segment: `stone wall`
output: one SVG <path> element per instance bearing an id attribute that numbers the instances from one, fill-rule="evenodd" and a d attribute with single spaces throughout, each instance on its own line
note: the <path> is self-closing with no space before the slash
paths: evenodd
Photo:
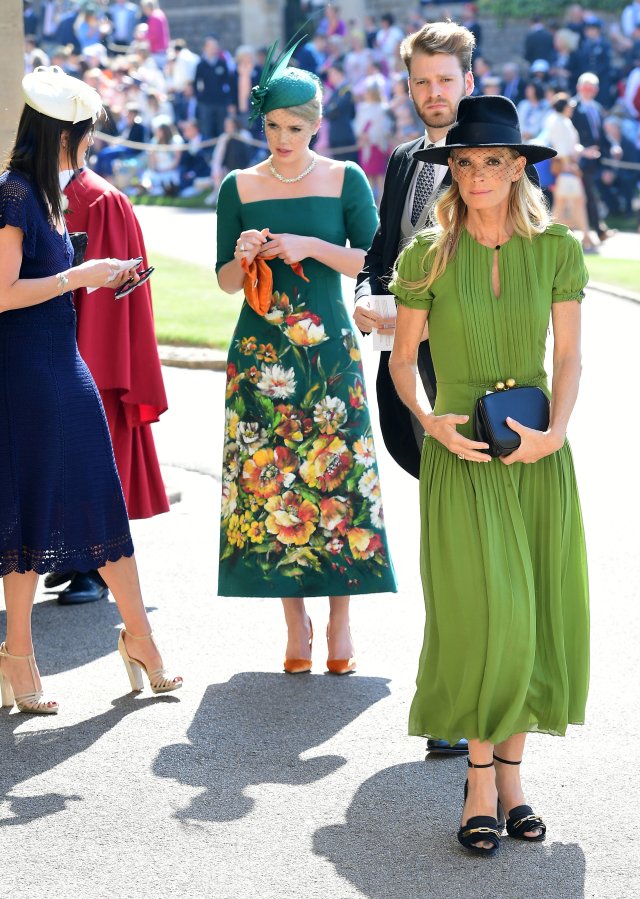
<path id="1" fill-rule="evenodd" d="M 514 62 L 519 63 L 524 67 L 528 66 L 523 56 L 525 36 L 528 29 L 528 22 L 524 20 L 513 20 L 499 26 L 494 19 L 479 19 L 482 30 L 482 55 L 491 63 L 494 72 L 499 73 L 501 65 L 507 62 Z"/>
<path id="2" fill-rule="evenodd" d="M 224 46 L 232 50 L 244 41 L 243 34 L 241 2 L 237 0 L 162 0 L 161 5 L 169 20 L 172 37 L 183 37 L 194 52 L 200 52 L 204 38 L 208 34 L 217 34 Z M 258 0 L 256 6 L 260 5 Z"/>
<path id="3" fill-rule="evenodd" d="M 497 69 L 503 63 L 509 61 L 522 61 L 522 53 L 524 38 L 528 25 L 528 20 L 514 20 L 502 26 L 498 26 L 495 19 L 480 17 L 479 21 L 483 31 L 482 44 L 483 53 Z M 392 3 L 387 0 L 367 0 L 367 11 L 378 18 L 382 13 L 391 11 L 401 26 L 409 13 L 414 13 L 419 8 L 425 21 L 436 21 L 449 18 L 460 21 L 463 3 L 435 3 L 419 6 L 419 4 L 410 0 L 396 0 Z"/>

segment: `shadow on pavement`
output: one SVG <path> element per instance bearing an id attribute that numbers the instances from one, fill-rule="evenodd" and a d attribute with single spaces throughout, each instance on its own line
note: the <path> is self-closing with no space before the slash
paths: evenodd
<path id="1" fill-rule="evenodd" d="M 19 825 L 65 810 L 68 802 L 81 801 L 83 797 L 76 794 L 65 795 L 57 793 L 13 797 L 8 794 L 18 785 L 51 770 L 57 766 L 82 753 L 114 727 L 125 717 L 143 706 L 158 702 L 179 701 L 173 697 L 157 697 L 141 700 L 131 694 L 113 701 L 111 710 L 73 725 L 21 733 L 13 732 L 25 721 L 33 718 L 14 713 L 10 715 L 9 710 L 3 708 L 0 714 L 0 827 Z"/>
<path id="2" fill-rule="evenodd" d="M 209 686 L 188 732 L 189 744 L 175 744 L 160 751 L 153 769 L 155 774 L 204 790 L 187 809 L 176 812 L 177 817 L 186 820 L 229 821 L 238 819 L 250 813 L 255 801 L 244 793 L 247 787 L 265 783 L 300 785 L 312 783 L 331 774 L 346 762 L 342 756 L 328 755 L 302 760 L 300 755 L 330 739 L 371 706 L 389 694 L 387 679 L 360 677 L 343 678 L 307 674 L 294 676 L 255 672 L 234 675 L 227 683 Z"/>
<path id="3" fill-rule="evenodd" d="M 338 873 L 370 899 L 413 899 L 435 897 L 446 899 L 474 896 L 482 897 L 561 896 L 565 899 L 584 898 L 585 858 L 579 845 L 547 842 L 528 846 L 504 836 L 498 856 L 491 859 L 480 859 L 465 852 L 456 839 L 462 803 L 462 788 L 466 772 L 466 761 L 459 759 L 439 759 L 429 763 L 417 762 L 398 765 L 383 770 L 362 784 L 348 809 L 346 823 L 322 828 L 314 834 L 313 851 L 331 862 Z"/>
<path id="4" fill-rule="evenodd" d="M 73 606 L 60 606 L 55 599 L 36 602 L 32 616 L 33 638 L 36 659 L 41 675 L 46 683 L 46 677 L 77 668 L 109 655 L 117 650 L 118 631 L 122 623 L 117 607 L 114 602 L 104 600 Z M 2 610 L 0 614 L 0 633 L 6 633 L 6 611 Z M 153 612 L 155 607 L 146 605 L 147 613 Z"/>

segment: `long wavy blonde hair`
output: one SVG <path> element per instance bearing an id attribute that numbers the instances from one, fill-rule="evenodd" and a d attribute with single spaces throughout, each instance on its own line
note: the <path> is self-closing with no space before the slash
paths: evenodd
<path id="1" fill-rule="evenodd" d="M 425 229 L 422 233 L 432 238 L 421 263 L 426 276 L 418 281 L 407 281 L 399 276 L 396 262 L 391 281 L 412 292 L 420 293 L 429 288 L 444 272 L 448 264 L 454 258 L 466 219 L 467 207 L 462 198 L 456 180 L 434 204 L 433 218 L 437 224 Z M 511 185 L 508 210 L 508 220 L 512 223 L 515 234 L 530 239 L 544 231 L 550 222 L 550 216 L 547 204 L 541 189 L 532 183 L 524 172 L 522 176 Z M 516 150 L 504 147 L 514 161 L 520 155 Z"/>

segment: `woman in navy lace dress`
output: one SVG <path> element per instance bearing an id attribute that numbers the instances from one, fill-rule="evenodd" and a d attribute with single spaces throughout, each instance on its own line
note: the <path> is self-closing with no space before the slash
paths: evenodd
<path id="1" fill-rule="evenodd" d="M 0 177 L 0 575 L 3 579 L 7 616 L 7 641 L 0 646 L 0 683 L 3 706 L 17 704 L 20 711 L 45 714 L 58 712 L 57 702 L 45 702 L 31 645 L 31 611 L 39 574 L 52 571 L 99 569 L 115 598 L 125 624 L 118 644 L 134 690 L 142 687 L 141 671 L 145 671 L 155 693 L 180 688 L 182 679 L 167 676 L 152 636 L 140 591 L 126 509 L 114 459 L 106 420 L 95 384 L 77 349 L 72 291 L 81 287 L 120 287 L 128 277 L 138 278 L 133 268 L 117 275 L 119 260 L 90 261 L 72 269 L 73 252 L 64 221 L 58 172 L 82 165 L 101 106 L 98 94 L 78 79 L 71 78 L 58 69 L 41 67 L 23 80 L 26 102 L 7 169 Z"/>

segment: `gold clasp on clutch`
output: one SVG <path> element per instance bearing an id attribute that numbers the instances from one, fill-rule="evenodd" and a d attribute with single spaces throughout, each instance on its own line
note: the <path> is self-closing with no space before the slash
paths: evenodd
<path id="1" fill-rule="evenodd" d="M 504 381 L 497 381 L 495 385 L 495 391 L 502 391 L 510 389 L 516 386 L 516 380 L 510 377 Z"/>

